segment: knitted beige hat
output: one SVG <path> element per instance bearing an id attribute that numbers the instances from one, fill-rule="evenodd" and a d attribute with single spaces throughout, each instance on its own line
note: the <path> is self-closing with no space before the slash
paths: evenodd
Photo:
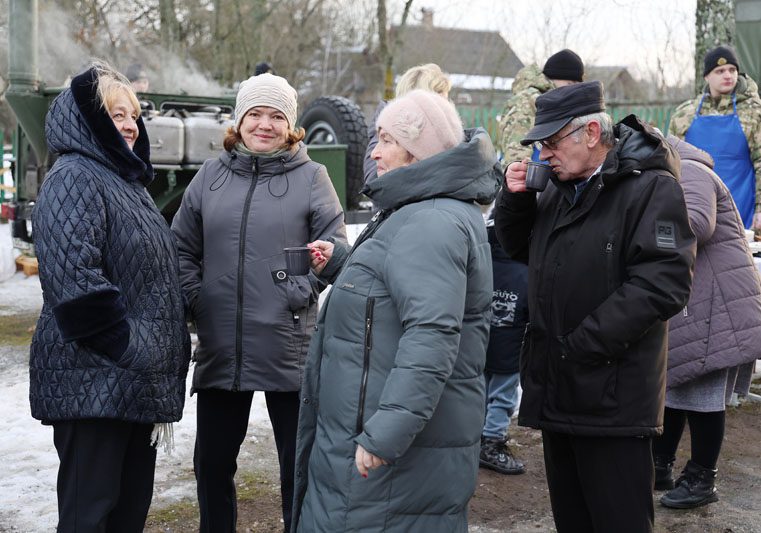
<path id="1" fill-rule="evenodd" d="M 418 160 L 422 160 L 454 147 L 465 139 L 462 122 L 453 104 L 448 100 L 434 92 L 418 89 L 393 100 L 384 108 L 377 120 L 377 126 L 387 132 L 404 148 Z"/>
<path id="2" fill-rule="evenodd" d="M 297 92 L 284 78 L 268 73 L 251 77 L 240 84 L 236 99 L 235 116 L 235 127 L 237 131 L 241 122 L 248 111 L 254 107 L 261 106 L 274 108 L 284 113 L 291 129 L 295 127 L 297 116 Z"/>

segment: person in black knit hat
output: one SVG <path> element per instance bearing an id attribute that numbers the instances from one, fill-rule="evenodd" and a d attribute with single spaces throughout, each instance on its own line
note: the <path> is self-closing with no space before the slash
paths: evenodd
<path id="1" fill-rule="evenodd" d="M 262 74 L 269 73 L 275 75 L 276 74 L 271 64 L 267 62 L 261 62 L 256 65 L 255 69 L 254 76 L 258 76 Z"/>
<path id="2" fill-rule="evenodd" d="M 541 95 L 553 89 L 583 81 L 584 77 L 584 63 L 575 52 L 565 49 L 554 54 L 548 58 L 541 70 L 537 64 L 527 65 L 517 73 L 512 88 L 513 96 L 507 101 L 500 121 L 498 142 L 504 163 L 530 158 L 538 162 L 538 152 L 530 147 L 522 146 L 520 142 L 533 125 L 536 111 L 535 101 Z"/>
<path id="3" fill-rule="evenodd" d="M 678 106 L 672 115 L 669 126 L 670 133 L 709 153 L 715 162 L 714 170 L 728 187 L 746 228 L 761 231 L 761 100 L 756 82 L 741 70 L 735 51 L 729 46 L 722 45 L 708 51 L 704 57 L 704 73 L 705 85 L 702 93 Z"/>
<path id="4" fill-rule="evenodd" d="M 704 58 L 704 67 L 703 76 L 707 75 L 716 68 L 727 64 L 732 65 L 739 70 L 739 62 L 736 56 L 734 49 L 728 46 L 719 46 L 707 52 Z"/>
<path id="5" fill-rule="evenodd" d="M 554 54 L 547 59 L 543 68 L 543 74 L 551 80 L 567 81 L 574 82 L 582 82 L 584 74 L 584 64 L 580 57 L 574 52 L 568 49 L 564 49 Z M 555 84 L 561 86 L 565 84 Z"/>

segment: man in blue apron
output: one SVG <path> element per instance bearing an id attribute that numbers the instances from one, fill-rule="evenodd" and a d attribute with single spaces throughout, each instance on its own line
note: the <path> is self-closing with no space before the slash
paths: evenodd
<path id="1" fill-rule="evenodd" d="M 711 155 L 715 163 L 714 169 L 729 189 L 746 228 L 761 229 L 761 198 L 757 192 L 761 179 L 761 104 L 756 83 L 746 75 L 739 73 L 739 63 L 733 48 L 726 46 L 720 46 L 707 53 L 704 59 L 704 76 L 706 87 L 702 95 L 679 106 L 671 119 L 670 130 L 673 134 L 702 149 Z"/>

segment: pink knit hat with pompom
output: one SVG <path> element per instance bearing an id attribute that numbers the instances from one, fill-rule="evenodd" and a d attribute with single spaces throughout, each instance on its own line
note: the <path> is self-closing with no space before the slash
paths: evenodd
<path id="1" fill-rule="evenodd" d="M 377 120 L 377 126 L 387 132 L 404 148 L 418 160 L 422 160 L 454 147 L 465 139 L 462 122 L 453 104 L 448 100 L 434 92 L 418 89 L 393 100 L 383 109 Z"/>

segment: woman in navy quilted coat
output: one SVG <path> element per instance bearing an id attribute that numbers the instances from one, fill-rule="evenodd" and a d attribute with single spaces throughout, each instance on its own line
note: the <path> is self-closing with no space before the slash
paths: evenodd
<path id="1" fill-rule="evenodd" d="M 33 215 L 33 232 L 44 302 L 32 343 L 30 362 L 30 397 L 32 416 L 53 427 L 54 443 L 60 459 L 57 487 L 59 514 L 58 532 L 142 532 L 151 499 L 156 453 L 154 437 L 165 432 L 182 414 L 190 348 L 173 235 L 145 188 L 154 176 L 149 160 L 149 143 L 139 111 L 140 107 L 128 80 L 106 64 L 97 64 L 72 80 L 71 87 L 56 97 L 46 117 L 46 133 L 49 149 L 59 156 L 42 184 Z"/>

